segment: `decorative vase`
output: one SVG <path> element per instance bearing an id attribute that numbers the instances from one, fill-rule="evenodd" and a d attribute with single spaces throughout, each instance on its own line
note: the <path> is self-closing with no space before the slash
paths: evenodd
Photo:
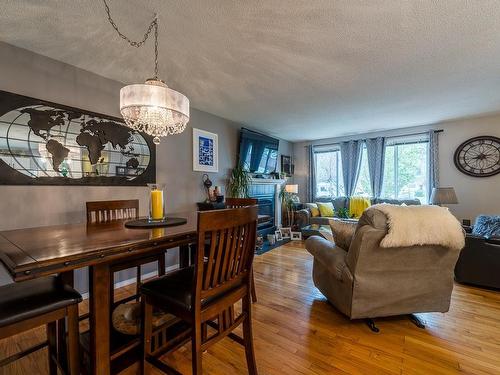
<path id="1" fill-rule="evenodd" d="M 165 220 L 165 210 L 164 189 L 164 185 L 155 183 L 153 184 L 147 184 L 150 189 L 149 215 L 149 221 L 161 221 Z"/>

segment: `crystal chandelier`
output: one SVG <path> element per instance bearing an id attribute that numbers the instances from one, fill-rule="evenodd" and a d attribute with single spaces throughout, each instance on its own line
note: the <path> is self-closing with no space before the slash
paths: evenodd
<path id="1" fill-rule="evenodd" d="M 138 42 L 131 40 L 120 32 L 112 18 L 110 12 L 107 2 L 103 0 L 110 23 L 122 39 L 126 40 L 131 46 L 139 48 L 144 45 L 154 28 L 155 46 L 154 44 L 155 62 L 155 71 L 154 78 L 147 79 L 144 84 L 134 84 L 123 87 L 120 91 L 120 111 L 127 125 L 134 130 L 146 133 L 154 137 L 153 142 L 159 145 L 161 137 L 180 133 L 184 131 L 189 120 L 189 101 L 187 97 L 180 93 L 169 88 L 162 80 L 158 79 L 158 20 L 156 15 L 147 30 L 142 40 Z"/>

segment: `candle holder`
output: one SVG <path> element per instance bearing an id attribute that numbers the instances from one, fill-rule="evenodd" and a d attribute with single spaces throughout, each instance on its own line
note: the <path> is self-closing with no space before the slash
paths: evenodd
<path id="1" fill-rule="evenodd" d="M 149 209 L 149 215 L 148 220 L 151 222 L 155 222 L 164 221 L 166 217 L 165 216 L 164 184 L 151 183 L 147 184 L 150 190 Z"/>

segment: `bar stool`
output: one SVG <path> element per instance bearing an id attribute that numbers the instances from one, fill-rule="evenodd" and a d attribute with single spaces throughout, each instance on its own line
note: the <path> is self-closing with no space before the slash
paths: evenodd
<path id="1" fill-rule="evenodd" d="M 46 324 L 47 336 L 47 341 L 36 345 L 21 352 L 0 360 L 0 368 L 9 364 L 48 345 L 49 369 L 51 375 L 56 375 L 58 366 L 62 369 L 68 368 L 68 374 L 79 375 L 79 338 L 78 315 L 78 303 L 82 301 L 81 295 L 75 289 L 63 284 L 57 277 L 46 277 L 37 279 L 11 284 L 0 287 L 0 340 Z M 68 348 L 67 363 L 61 363 L 61 353 L 56 353 L 58 348 L 56 329 L 57 322 L 62 319 L 67 319 L 68 334 L 67 339 Z"/>
<path id="2" fill-rule="evenodd" d="M 145 374 L 147 362 L 167 374 L 178 374 L 178 372 L 158 359 L 169 350 L 174 339 L 167 338 L 162 329 L 153 327 L 153 309 L 158 308 L 177 317 L 190 325 L 192 360 L 192 375 L 202 375 L 202 353 L 212 345 L 227 336 L 244 346 L 247 362 L 248 374 L 257 375 L 257 369 L 253 344 L 251 290 L 251 274 L 256 238 L 257 206 L 250 206 L 240 208 L 198 212 L 198 247 L 194 266 L 177 270 L 154 280 L 146 282 L 141 286 L 142 318 L 142 351 L 143 357 L 139 374 Z M 243 338 L 233 333 L 239 325 L 243 325 Z M 205 254 L 207 238 L 210 250 L 207 260 Z M 241 301 L 241 313 L 234 306 Z M 213 328 L 209 333 L 208 326 Z"/>
<path id="3" fill-rule="evenodd" d="M 86 202 L 87 223 L 92 224 L 104 224 L 123 219 L 139 219 L 139 200 L 134 199 L 132 200 L 123 200 L 101 201 Z M 123 298 L 115 302 L 114 287 L 110 291 L 110 297 L 112 305 L 111 312 L 117 306 L 135 299 L 138 303 L 139 299 L 139 288 L 141 284 L 142 266 L 148 263 L 156 262 L 158 267 L 158 276 L 165 275 L 165 251 L 160 254 L 148 257 L 141 257 L 137 259 L 114 263 L 111 268 L 111 285 L 115 286 L 114 275 L 118 272 L 136 267 L 136 294 Z M 86 314 L 79 319 L 85 319 L 88 314 Z"/>
<path id="4" fill-rule="evenodd" d="M 238 208 L 257 205 L 259 200 L 255 198 L 226 198 L 225 202 L 226 208 Z M 257 297 L 253 269 L 251 275 L 251 290 L 252 302 L 255 303 L 257 302 Z"/>

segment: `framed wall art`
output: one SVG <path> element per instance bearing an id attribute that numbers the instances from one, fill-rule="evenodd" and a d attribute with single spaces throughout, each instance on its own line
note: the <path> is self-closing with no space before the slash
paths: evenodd
<path id="1" fill-rule="evenodd" d="M 194 128 L 193 129 L 193 171 L 214 172 L 218 172 L 218 138 L 217 134 Z"/>
<path id="2" fill-rule="evenodd" d="M 150 136 L 137 132 L 126 126 L 121 118 L 109 116 L 4 91 L 0 91 L 0 185 L 99 185 L 103 186 L 116 185 L 123 186 L 132 185 L 139 186 L 154 182 L 156 178 L 155 153 L 156 149 Z"/>

